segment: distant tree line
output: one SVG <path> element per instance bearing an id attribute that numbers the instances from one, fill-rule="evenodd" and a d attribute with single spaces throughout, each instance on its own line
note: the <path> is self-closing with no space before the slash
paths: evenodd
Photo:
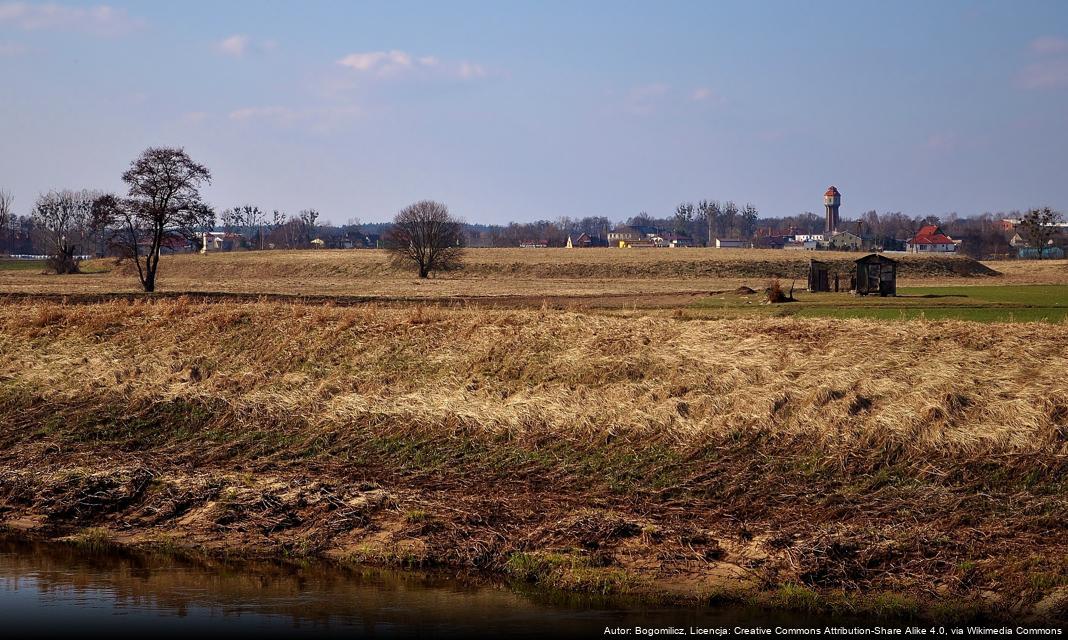
<path id="1" fill-rule="evenodd" d="M 565 217 L 502 225 L 468 224 L 452 218 L 442 204 L 425 200 L 404 210 L 409 219 L 430 216 L 430 225 L 441 212 L 450 223 L 445 234 L 435 226 L 433 235 L 445 237 L 446 251 L 433 250 L 421 259 L 419 228 L 409 227 L 407 236 L 402 235 L 400 215 L 391 222 L 362 223 L 357 218 L 340 225 L 324 223 L 317 209 L 303 209 L 293 214 L 248 203 L 216 211 L 201 199 L 200 189 L 211 182 L 211 172 L 177 148 L 147 148 L 122 176 L 128 190 L 124 196 L 84 190 L 57 190 L 39 195 L 22 216 L 16 213 L 12 194 L 0 188 L 0 253 L 49 256 L 49 267 L 57 273 L 76 273 L 80 256 L 109 256 L 135 261 L 144 289 L 153 290 L 160 255 L 170 252 L 200 250 L 205 232 L 222 233 L 224 248 L 231 250 L 299 249 L 318 247 L 378 247 L 390 249 L 396 257 L 408 252 L 420 275 L 452 265 L 453 246 L 515 247 L 527 242 L 559 247 L 586 234 L 594 245 L 605 245 L 608 233 L 624 224 L 687 237 L 697 246 L 712 244 L 716 238 L 755 240 L 793 234 L 816 234 L 824 232 L 824 215 L 811 212 L 779 217 L 762 216 L 755 205 L 709 199 L 682 202 L 664 216 L 643 211 L 618 221 L 605 216 Z M 1018 241 L 1040 251 L 1050 243 L 1063 244 L 1067 235 L 1053 228 L 1062 215 L 1048 208 L 960 217 L 953 212 L 944 216 L 911 216 L 904 213 L 867 211 L 852 219 L 842 219 L 838 230 L 855 232 L 876 248 L 897 250 L 924 225 L 933 224 L 961 243 L 963 252 L 978 258 L 1015 255 L 1008 240 L 1019 233 Z M 1022 220 L 1015 228 L 1005 226 L 1003 219 Z"/>

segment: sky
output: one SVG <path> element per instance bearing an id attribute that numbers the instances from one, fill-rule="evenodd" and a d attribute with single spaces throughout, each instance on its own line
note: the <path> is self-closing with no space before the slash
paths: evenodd
<path id="1" fill-rule="evenodd" d="M 248 203 L 292 213 L 314 207 L 328 221 L 383 221 L 414 200 L 437 199 L 469 222 L 490 223 L 598 215 L 621 221 L 642 211 L 666 217 L 680 201 L 712 199 L 754 203 L 764 217 L 822 211 L 822 194 L 832 183 L 842 191 L 844 219 L 871 209 L 921 215 L 970 215 L 1047 205 L 1068 212 L 1068 1 L 751 1 L 332 2 L 328 1 L 0 2 L 0 187 L 14 193 L 16 213 L 27 213 L 38 193 L 57 188 L 123 190 L 120 174 L 146 146 L 181 146 L 214 173 L 204 197 L 219 209 Z"/>

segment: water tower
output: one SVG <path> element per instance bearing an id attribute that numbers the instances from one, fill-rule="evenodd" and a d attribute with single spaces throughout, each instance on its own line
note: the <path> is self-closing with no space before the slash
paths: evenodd
<path id="1" fill-rule="evenodd" d="M 826 212 L 825 233 L 829 235 L 837 231 L 839 220 L 839 210 L 841 202 L 841 195 L 835 186 L 830 186 L 825 193 L 824 199 Z"/>

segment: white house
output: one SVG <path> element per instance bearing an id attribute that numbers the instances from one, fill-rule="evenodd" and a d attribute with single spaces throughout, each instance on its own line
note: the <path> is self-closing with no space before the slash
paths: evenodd
<path id="1" fill-rule="evenodd" d="M 937 225 L 924 225 L 915 236 L 906 242 L 906 250 L 910 253 L 947 253 L 956 252 L 959 248 L 959 243 L 943 233 Z"/>

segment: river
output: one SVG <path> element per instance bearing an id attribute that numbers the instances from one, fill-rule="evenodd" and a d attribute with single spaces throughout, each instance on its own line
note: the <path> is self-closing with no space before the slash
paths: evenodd
<path id="1" fill-rule="evenodd" d="M 684 609 L 639 607 L 625 601 L 591 597 L 560 598 L 544 594 L 519 592 L 502 583 L 458 578 L 442 573 L 344 569 L 328 563 L 230 562 L 184 558 L 171 554 L 118 551 L 100 552 L 62 543 L 37 541 L 0 533 L 0 617 L 6 637 L 30 637 L 72 633 L 82 637 L 193 637 L 202 634 L 264 638 L 270 636 L 415 637 L 547 637 L 559 636 L 602 637 L 606 627 L 732 627 L 736 625 L 815 624 L 822 622 L 735 606 Z"/>

